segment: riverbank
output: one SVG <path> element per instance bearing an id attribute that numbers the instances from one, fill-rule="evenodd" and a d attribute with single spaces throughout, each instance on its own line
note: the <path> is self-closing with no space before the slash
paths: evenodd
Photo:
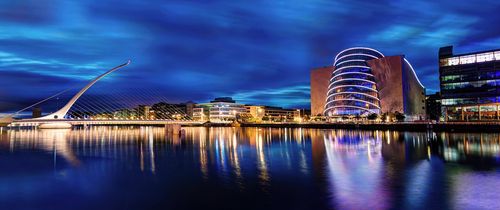
<path id="1" fill-rule="evenodd" d="M 242 127 L 254 127 L 277 128 L 306 128 L 329 129 L 349 129 L 372 130 L 385 130 L 408 131 L 426 131 L 467 132 L 500 132 L 500 122 L 473 122 L 475 123 L 465 122 L 428 123 L 422 122 L 411 122 L 406 123 L 278 123 L 246 123 L 239 125 Z"/>
<path id="2" fill-rule="evenodd" d="M 500 122 L 442 122 L 438 123 L 420 122 L 405 122 L 403 123 L 207 123 L 195 125 L 181 125 L 184 127 L 250 127 L 273 128 L 303 128 L 326 129 L 348 129 L 371 130 L 383 130 L 406 131 L 425 132 L 427 131 L 442 132 L 500 132 Z M 113 124 L 105 124 L 101 125 L 94 125 L 97 126 L 123 126 L 125 125 Z M 128 126 L 145 126 L 141 124 L 129 124 Z M 162 127 L 166 125 L 153 125 L 147 125 L 150 126 L 155 126 Z M 77 128 L 83 125 L 76 125 Z M 1 125 L 0 127 L 9 128 Z"/>

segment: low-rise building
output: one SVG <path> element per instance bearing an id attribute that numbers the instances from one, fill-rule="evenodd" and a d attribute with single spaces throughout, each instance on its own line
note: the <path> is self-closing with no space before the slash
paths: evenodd
<path id="1" fill-rule="evenodd" d="M 228 97 L 224 97 L 222 98 L 217 98 L 209 103 L 196 104 L 193 110 L 193 120 L 200 121 L 216 121 L 214 122 L 223 121 L 232 121 L 236 120 L 237 116 L 243 113 L 246 113 L 246 110 L 243 104 L 239 104 L 235 102 L 232 98 Z"/>
<path id="2" fill-rule="evenodd" d="M 173 104 L 164 102 L 157 103 L 152 105 L 151 109 L 154 113 L 154 118 L 157 119 L 168 119 L 187 120 L 192 119 L 193 116 L 194 102 L 189 101 L 189 102 L 177 104 Z"/>
<path id="3" fill-rule="evenodd" d="M 283 122 L 290 121 L 301 121 L 301 115 L 300 110 L 296 109 L 285 109 L 280 107 L 264 106 L 247 105 L 246 107 L 247 113 L 249 113 L 257 122 L 260 121 L 276 121 Z"/>
<path id="4" fill-rule="evenodd" d="M 155 117 L 150 113 L 151 107 L 146 105 L 139 105 L 139 106 L 135 108 L 135 110 L 137 113 L 137 117 L 140 119 L 145 119 L 147 120 L 153 118 Z"/>

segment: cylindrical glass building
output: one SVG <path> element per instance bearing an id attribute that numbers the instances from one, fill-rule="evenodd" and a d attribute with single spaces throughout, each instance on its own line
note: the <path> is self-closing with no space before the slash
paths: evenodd
<path id="1" fill-rule="evenodd" d="M 334 64 L 335 68 L 331 76 L 330 83 L 328 89 L 324 114 L 325 116 L 346 115 L 366 115 L 372 113 L 380 114 L 380 104 L 375 79 L 369 66 L 366 61 L 373 59 L 384 58 L 383 54 L 374 49 L 361 47 L 355 47 L 341 51 L 335 58 Z"/>

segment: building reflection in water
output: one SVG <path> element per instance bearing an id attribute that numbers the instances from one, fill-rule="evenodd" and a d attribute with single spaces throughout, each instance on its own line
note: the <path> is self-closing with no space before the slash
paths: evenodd
<path id="1" fill-rule="evenodd" d="M 268 172 L 265 154 L 264 152 L 265 148 L 265 144 L 263 136 L 264 135 L 262 129 L 256 129 L 256 134 L 257 132 L 255 143 L 256 141 L 256 148 L 258 163 L 258 168 L 260 172 L 259 178 L 260 178 L 262 186 L 263 185 L 267 185 L 270 180 L 269 174 Z"/>
<path id="2" fill-rule="evenodd" d="M 481 208 L 494 205 L 495 199 L 487 199 L 494 197 L 494 188 L 485 193 L 483 179 L 473 169 L 478 167 L 482 170 L 499 166 L 500 155 L 499 150 L 500 143 L 499 134 L 491 133 L 464 134 L 454 133 L 425 133 L 382 131 L 364 131 L 330 130 L 324 132 L 323 136 L 327 166 L 329 190 L 332 200 L 332 206 L 342 209 L 365 209 L 370 208 L 381 209 L 394 208 L 399 209 L 414 208 L 418 209 L 427 208 L 439 209 L 462 208 L 466 206 L 470 208 Z M 487 196 L 477 199 L 466 196 L 470 192 L 481 192 Z M 500 187 L 500 181 L 487 175 L 493 185 Z M 446 162 L 457 162 L 463 165 L 445 165 Z"/>
<path id="3" fill-rule="evenodd" d="M 135 127 L 98 126 L 86 128 L 76 128 L 72 130 L 0 130 L 0 150 L 12 152 L 27 150 L 41 151 L 52 158 L 55 170 L 63 159 L 71 167 L 84 166 L 94 159 L 125 163 L 126 167 L 148 174 L 155 175 L 161 174 L 170 165 L 183 163 L 185 168 L 192 168 L 192 174 L 205 181 L 217 179 L 228 185 L 236 184 L 239 191 L 254 187 L 256 182 L 260 191 L 269 192 L 273 186 L 285 179 L 300 180 L 312 180 L 329 195 L 331 207 L 342 209 L 433 208 L 457 208 L 456 203 L 473 208 L 472 200 L 466 198 L 465 192 L 480 192 L 482 187 L 500 187 L 500 181 L 488 176 L 482 177 L 472 169 L 488 170 L 499 166 L 500 158 L 500 135 L 495 133 L 424 133 L 384 131 L 336 130 L 276 128 L 187 127 L 183 136 L 167 134 L 163 127 Z M 479 202 L 478 206 L 491 205 L 492 200 L 485 198 Z M 448 162 L 455 162 L 469 168 L 445 164 Z M 112 163 L 101 167 L 113 167 Z M 489 180 L 488 184 L 477 180 Z M 110 168 L 103 168 L 104 172 Z"/>
<path id="4" fill-rule="evenodd" d="M 471 158 L 478 157 L 491 157 L 495 159 L 500 159 L 500 135 L 497 133 L 442 133 L 437 136 L 439 141 L 442 142 L 442 150 L 441 154 L 446 161 L 450 161 L 454 162 L 459 161 L 466 161 Z"/>
<path id="5" fill-rule="evenodd" d="M 388 198 L 390 197 L 384 189 L 383 184 L 383 174 L 381 168 L 383 168 L 381 150 L 382 145 L 381 138 L 378 134 L 378 132 L 364 131 L 331 130 L 326 132 L 323 137 L 327 161 L 327 166 L 331 197 L 333 198 L 332 205 L 342 209 L 386 209 L 388 206 Z"/>

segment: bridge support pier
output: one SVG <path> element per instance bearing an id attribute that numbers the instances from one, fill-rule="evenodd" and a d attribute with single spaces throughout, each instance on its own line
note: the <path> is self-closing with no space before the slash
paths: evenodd
<path id="1" fill-rule="evenodd" d="M 166 124 L 165 126 L 166 134 L 171 134 L 180 135 L 181 133 L 181 125 L 179 124 Z"/>

